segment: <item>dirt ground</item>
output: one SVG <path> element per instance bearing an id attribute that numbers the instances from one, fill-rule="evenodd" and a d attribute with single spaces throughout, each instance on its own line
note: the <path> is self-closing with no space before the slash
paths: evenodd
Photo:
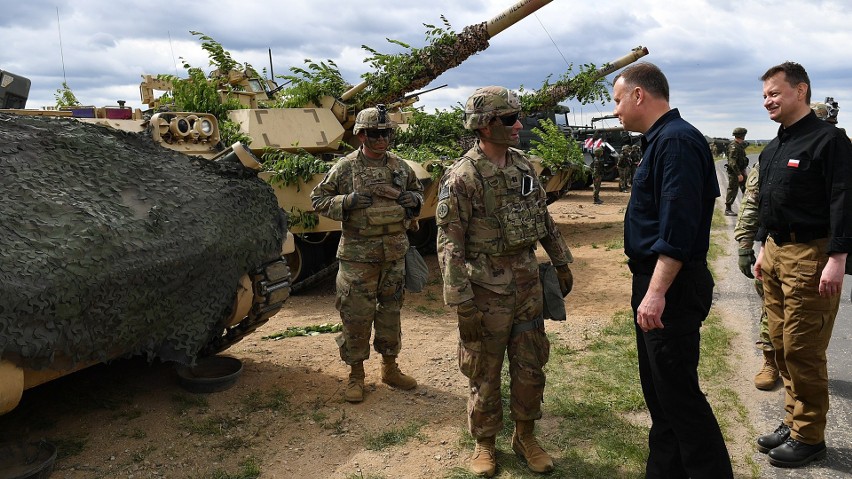
<path id="1" fill-rule="evenodd" d="M 443 305 L 440 278 L 434 254 L 426 257 L 432 279 L 424 292 L 407 295 L 403 313 L 403 349 L 399 359 L 402 370 L 419 380 L 418 388 L 410 392 L 394 390 L 380 382 L 380 359 L 374 352 L 366 364 L 367 399 L 361 404 L 347 404 L 341 397 L 348 371 L 338 356 L 333 333 L 273 341 L 262 338 L 290 327 L 339 321 L 334 305 L 333 279 L 289 299 L 286 307 L 259 330 L 225 353 L 243 360 L 244 371 L 236 385 L 227 391 L 206 395 L 192 395 L 180 389 L 172 366 L 129 360 L 93 368 L 28 391 L 18 409 L 0 419 L 0 428 L 14 427 L 30 438 L 46 437 L 57 441 L 61 449 L 76 452 L 59 458 L 52 478 L 177 478 L 234 477 L 246 467 L 244 461 L 252 457 L 264 478 L 352 478 L 356 477 L 427 478 L 442 477 L 455 467 L 465 468 L 470 450 L 460 442 L 465 432 L 466 380 L 458 370 L 456 356 L 457 327 L 454 312 Z M 622 221 L 628 194 L 617 192 L 617 182 L 604 182 L 603 205 L 592 205 L 590 190 L 572 192 L 549 207 L 573 251 L 575 287 L 567 299 L 568 322 L 547 321 L 547 330 L 572 347 L 581 347 L 583 339 L 603 326 L 615 311 L 629 308 L 629 276 L 622 250 Z M 412 425 L 421 423 L 420 436 L 403 445 L 369 450 L 365 438 Z M 728 444 L 744 475 L 748 475 L 741 457 L 752 452 L 742 445 Z M 546 412 L 539 428 L 546 445 L 548 429 L 556 425 Z M 743 377 L 750 375 L 754 364 L 745 360 Z M 214 475 L 217 469 L 235 476 Z"/>

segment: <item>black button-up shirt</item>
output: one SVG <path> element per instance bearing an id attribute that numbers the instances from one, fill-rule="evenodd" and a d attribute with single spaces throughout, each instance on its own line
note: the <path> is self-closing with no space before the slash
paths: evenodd
<path id="1" fill-rule="evenodd" d="M 852 149 L 852 143 L 843 131 L 831 124 L 821 120 L 812 112 L 788 128 L 779 127 L 778 136 L 770 142 L 760 155 L 758 219 L 760 227 L 756 239 L 763 242 L 769 233 L 785 234 L 817 233 L 829 238 L 828 252 L 852 252 Z"/>
<path id="2" fill-rule="evenodd" d="M 709 245 L 709 234 L 715 199 L 720 193 L 714 165 L 707 140 L 696 128 L 681 118 L 677 109 L 672 109 L 654 123 L 642 140 L 643 156 L 634 177 L 631 195 L 625 217 L 624 233 L 625 237 L 625 252 L 632 261 L 651 261 L 661 254 L 683 262 L 705 261 Z"/>

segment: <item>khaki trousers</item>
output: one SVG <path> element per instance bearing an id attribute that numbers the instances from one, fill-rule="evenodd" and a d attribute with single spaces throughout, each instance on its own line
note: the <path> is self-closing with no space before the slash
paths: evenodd
<path id="1" fill-rule="evenodd" d="M 761 268 L 763 273 L 764 301 L 772 344 L 776 352 L 776 362 L 785 386 L 785 413 L 784 421 L 791 429 L 791 437 L 807 444 L 817 444 L 823 441 L 829 402 L 826 352 L 831 336 L 836 315 L 839 307 L 840 294 L 829 298 L 820 297 L 818 290 L 820 278 L 827 261 L 827 239 L 820 239 L 805 243 L 783 243 L 779 246 L 770 237 L 765 243 Z"/>

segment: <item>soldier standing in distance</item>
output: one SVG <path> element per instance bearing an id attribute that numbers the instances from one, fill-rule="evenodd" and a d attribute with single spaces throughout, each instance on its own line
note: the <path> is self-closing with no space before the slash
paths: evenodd
<path id="1" fill-rule="evenodd" d="M 619 191 L 624 192 L 628 191 L 629 187 L 628 185 L 631 174 L 631 167 L 632 149 L 630 145 L 623 145 L 621 149 L 621 154 L 618 160 L 617 164 L 619 179 Z"/>
<path id="2" fill-rule="evenodd" d="M 754 267 L 755 276 L 763 281 L 765 307 L 776 360 L 785 387 L 785 406 L 781 424 L 772 432 L 757 438 L 758 450 L 768 454 L 770 464 L 781 467 L 799 467 L 826 455 L 825 430 L 829 401 L 827 360 L 826 355 L 839 305 L 847 256 L 852 250 L 852 191 L 848 188 L 852 175 L 852 143 L 842 131 L 825 121 L 820 121 L 810 107 L 811 86 L 809 76 L 801 64 L 786 62 L 769 68 L 763 76 L 763 104 L 772 120 L 779 123 L 778 134 L 760 154 L 758 213 L 759 230 L 754 240 L 763 242 Z"/>
<path id="3" fill-rule="evenodd" d="M 510 414 L 515 423 L 511 446 L 535 473 L 553 470 L 553 460 L 541 447 L 533 434 L 535 420 L 540 419 L 545 379 L 543 368 L 548 360 L 550 345 L 544 329 L 542 287 L 534 249 L 539 241 L 554 264 L 563 297 L 570 292 L 574 280 L 568 264 L 573 261 L 570 251 L 546 208 L 546 194 L 530 162 L 522 151 L 511 147 L 518 144 L 520 104 L 517 95 L 504 87 L 490 86 L 477 89 L 466 102 L 464 128 L 475 131 L 477 143 L 446 172 L 442 180 L 436 213 L 438 257 L 444 283 L 444 298 L 447 305 L 457 307 L 459 336 L 459 369 L 469 380 L 468 420 L 470 433 L 477 441 L 469 469 L 477 475 L 494 476 L 496 469 L 495 437 L 502 429 L 501 373 L 504 355 L 508 352 L 510 383 Z"/>
<path id="4" fill-rule="evenodd" d="M 603 202 L 600 198 L 600 190 L 602 181 L 603 169 L 603 148 L 599 146 L 594 148 L 593 153 L 593 158 L 591 167 L 592 171 L 593 185 L 593 200 L 594 204 L 603 204 Z"/>
<path id="5" fill-rule="evenodd" d="M 726 207 L 724 214 L 727 216 L 737 216 L 730 208 L 736 199 L 738 189 L 744 193 L 745 191 L 745 183 L 746 169 L 748 166 L 748 160 L 745 152 L 744 139 L 747 132 L 746 128 L 737 127 L 733 131 L 734 140 L 730 142 L 727 152 L 728 161 L 727 159 L 728 185 L 726 199 L 725 203 Z"/>
<path id="6" fill-rule="evenodd" d="M 369 344 L 372 328 L 375 327 L 374 349 L 383 356 L 382 381 L 391 386 L 406 390 L 416 388 L 416 380 L 400 371 L 396 360 L 401 348 L 400 311 L 403 303 L 405 263 L 404 258 L 409 246 L 407 232 L 422 206 L 422 187 L 413 171 L 402 159 L 387 151 L 396 126 L 388 117 L 383 104 L 375 108 L 368 108 L 358 112 L 353 132 L 362 143 L 361 147 L 338 161 L 311 193 L 313 208 L 320 214 L 342 222 L 342 233 L 337 252 L 339 267 L 336 282 L 336 306 L 341 315 L 343 330 L 337 340 L 341 358 L 351 369 L 344 397 L 347 402 L 362 402 L 365 376 L 363 361 L 369 358 Z"/>

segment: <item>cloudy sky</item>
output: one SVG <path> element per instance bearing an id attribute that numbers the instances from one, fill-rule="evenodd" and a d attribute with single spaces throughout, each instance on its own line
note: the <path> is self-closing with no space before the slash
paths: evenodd
<path id="1" fill-rule="evenodd" d="M 641 44 L 651 51 L 644 59 L 660 66 L 670 81 L 672 105 L 708 136 L 730 137 L 733 127 L 746 126 L 751 140 L 773 138 L 777 129 L 762 107 L 762 83 L 757 79 L 770 66 L 790 59 L 804 65 L 811 77 L 814 101 L 833 96 L 840 106 L 840 126 L 852 127 L 852 64 L 843 52 L 852 42 L 852 9 L 843 1 L 795 0 L 716 1 L 684 0 L 677 2 L 645 0 L 584 2 L 577 0 L 554 0 L 529 17 L 491 39 L 491 47 L 437 78 L 432 84 L 449 86 L 422 96 L 418 105 L 429 111 L 463 102 L 476 87 L 491 84 L 536 89 L 548 75 L 558 78 L 569 66 L 612 61 Z M 399 50 L 387 38 L 425 47 L 426 24 L 440 25 L 443 14 L 455 30 L 492 18 L 514 4 L 514 0 L 445 0 L 378 2 L 326 0 L 242 1 L 209 0 L 202 2 L 175 0 L 164 3 L 117 0 L 0 0 L 0 68 L 30 78 L 32 85 L 27 106 L 33 108 L 56 104 L 55 93 L 65 79 L 81 103 L 103 106 L 125 99 L 130 106 L 141 107 L 138 87 L 143 74 L 168 73 L 184 76 L 180 58 L 207 70 L 208 59 L 193 31 L 200 31 L 218 41 L 237 61 L 268 69 L 271 48 L 274 74 L 288 74 L 290 66 L 302 66 L 305 59 L 335 61 L 347 82 L 356 83 L 368 68 L 362 44 L 388 54 Z M 570 123 L 582 124 L 612 111 L 613 104 L 580 105 L 568 101 Z"/>

